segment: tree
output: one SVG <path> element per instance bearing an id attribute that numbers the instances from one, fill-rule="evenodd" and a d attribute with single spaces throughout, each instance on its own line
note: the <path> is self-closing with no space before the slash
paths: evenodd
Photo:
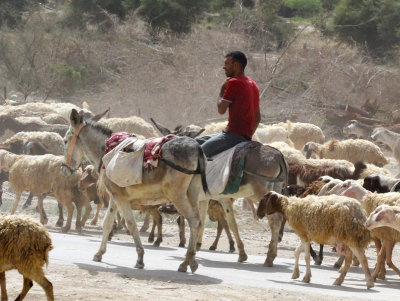
<path id="1" fill-rule="evenodd" d="M 206 0 L 142 0 L 141 5 L 138 10 L 139 15 L 147 21 L 153 33 L 157 33 L 161 30 L 166 30 L 176 34 L 187 33 L 190 31 L 192 25 L 207 6 L 208 5 Z"/>
<path id="2" fill-rule="evenodd" d="M 386 54 L 400 44 L 400 0 L 342 0 L 335 9 L 333 21 L 334 25 L 334 31 L 341 40 L 353 43 L 356 42 L 360 45 L 365 45 L 370 53 L 375 56 L 380 56 Z"/>
<path id="3" fill-rule="evenodd" d="M 20 23 L 23 12 L 27 10 L 28 7 L 36 5 L 40 3 L 45 3 L 48 1 L 46 0 L 0 0 L 0 27 L 4 24 L 10 27 L 15 27 Z"/>

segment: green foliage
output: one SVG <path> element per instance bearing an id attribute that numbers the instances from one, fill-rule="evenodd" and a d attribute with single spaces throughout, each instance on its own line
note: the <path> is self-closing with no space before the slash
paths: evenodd
<path id="1" fill-rule="evenodd" d="M 140 0 L 122 0 L 122 5 L 126 11 L 135 10 L 140 6 L 141 2 Z"/>
<path id="2" fill-rule="evenodd" d="M 75 67 L 65 62 L 61 62 L 54 65 L 50 65 L 50 66 L 60 77 L 63 84 L 66 88 L 81 87 L 83 87 L 86 80 L 86 77 L 88 74 L 86 67 L 82 66 Z"/>
<path id="3" fill-rule="evenodd" d="M 40 3 L 45 3 L 48 1 L 46 0 L 0 0 L 0 27 L 4 24 L 10 27 L 14 27 L 18 25 L 21 21 L 22 14 L 28 9 L 28 7 L 34 6 Z"/>
<path id="4" fill-rule="evenodd" d="M 175 34 L 189 33 L 192 25 L 200 14 L 208 5 L 206 0 L 142 0 L 141 5 L 138 10 L 139 15 L 147 22 L 153 34 L 158 34 L 162 29 Z"/>
<path id="5" fill-rule="evenodd" d="M 280 14 L 286 17 L 298 16 L 306 18 L 315 16 L 317 14 L 322 11 L 322 6 L 320 0 L 283 0 L 282 6 L 281 6 L 280 10 Z"/>
<path id="6" fill-rule="evenodd" d="M 339 2 L 341 0 L 320 0 L 322 7 L 325 10 L 323 11 L 329 12 L 333 10 Z"/>
<path id="7" fill-rule="evenodd" d="M 338 37 L 344 41 L 353 43 L 355 41 L 361 45 L 366 46 L 368 51 L 374 56 L 378 56 L 386 54 L 400 44 L 400 0 L 341 0 L 334 12 L 334 17 L 333 21 L 335 26 L 334 30 Z"/>

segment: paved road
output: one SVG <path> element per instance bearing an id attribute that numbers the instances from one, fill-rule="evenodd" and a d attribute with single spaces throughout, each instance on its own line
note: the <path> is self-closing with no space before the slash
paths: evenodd
<path id="1" fill-rule="evenodd" d="M 103 257 L 103 262 L 93 262 L 92 258 L 100 244 L 100 239 L 87 236 L 51 232 L 53 242 L 56 247 L 50 254 L 50 259 L 52 263 L 67 265 L 76 265 L 81 268 L 101 271 L 108 270 L 113 273 L 117 273 L 132 277 L 150 277 L 155 280 L 174 282 L 180 280 L 203 283 L 221 283 L 262 288 L 283 289 L 298 292 L 352 298 L 360 300 L 399 300 L 400 279 L 392 270 L 388 271 L 387 281 L 378 281 L 373 289 L 367 291 L 363 274 L 360 268 L 352 267 L 346 277 L 342 287 L 331 286 L 338 274 L 337 270 L 327 266 L 312 266 L 312 277 L 310 285 L 301 282 L 305 270 L 304 261 L 300 261 L 300 280 L 292 280 L 291 275 L 294 263 L 293 259 L 276 258 L 274 268 L 266 268 L 262 266 L 265 256 L 249 256 L 247 263 L 237 263 L 237 254 L 218 252 L 201 251 L 197 253 L 197 259 L 200 264 L 196 274 L 175 272 L 184 257 L 185 249 L 166 247 L 155 248 L 149 245 L 145 245 L 145 270 L 138 270 L 133 268 L 136 261 L 136 251 L 133 243 L 124 241 L 109 242 L 107 252 Z"/>

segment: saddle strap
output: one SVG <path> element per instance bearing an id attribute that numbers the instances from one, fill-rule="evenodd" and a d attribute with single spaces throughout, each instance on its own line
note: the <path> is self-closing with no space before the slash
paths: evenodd
<path id="1" fill-rule="evenodd" d="M 285 180 L 280 176 L 282 175 L 278 175 L 278 177 L 274 178 L 267 177 L 262 175 L 256 174 L 252 172 L 245 170 L 243 172 L 248 174 L 259 178 L 266 181 L 271 182 L 282 182 Z"/>
<path id="2" fill-rule="evenodd" d="M 199 168 L 195 170 L 189 170 L 174 163 L 170 161 L 163 158 L 159 158 L 159 160 L 163 161 L 164 163 L 173 168 L 183 173 L 188 174 L 200 174 Z"/>

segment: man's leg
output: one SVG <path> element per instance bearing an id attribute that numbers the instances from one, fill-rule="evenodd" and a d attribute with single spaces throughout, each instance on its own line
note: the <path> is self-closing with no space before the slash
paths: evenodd
<path id="1" fill-rule="evenodd" d="M 224 151 L 240 143 L 241 142 L 247 141 L 246 139 L 238 135 L 233 134 L 228 132 L 223 132 L 216 134 L 201 144 L 203 150 L 207 157 L 211 157 Z"/>

